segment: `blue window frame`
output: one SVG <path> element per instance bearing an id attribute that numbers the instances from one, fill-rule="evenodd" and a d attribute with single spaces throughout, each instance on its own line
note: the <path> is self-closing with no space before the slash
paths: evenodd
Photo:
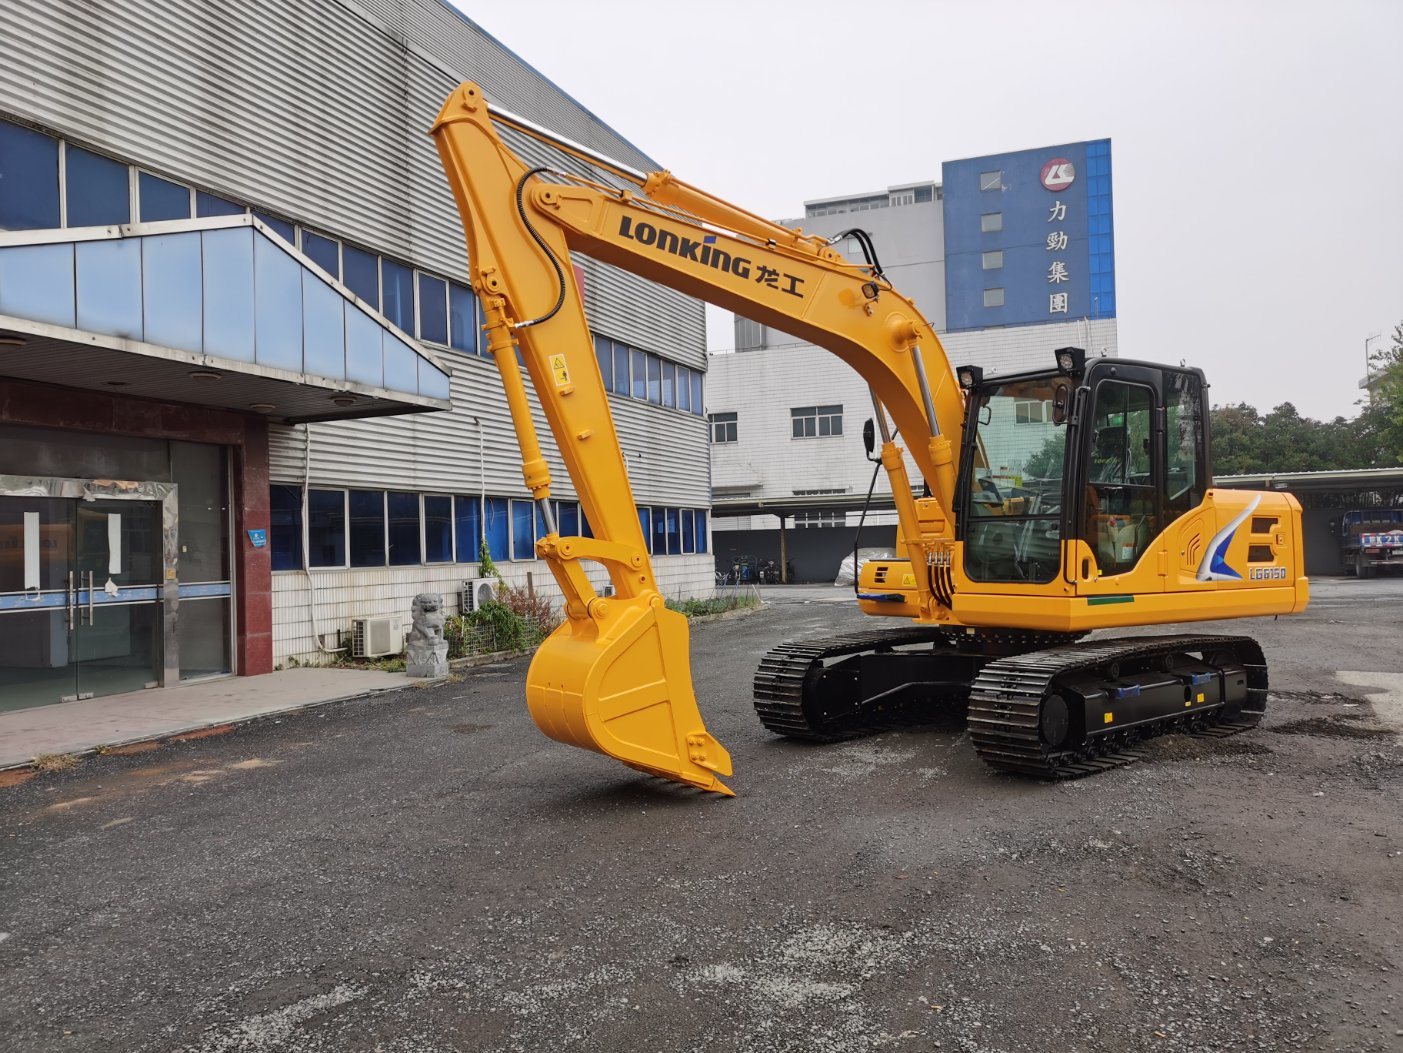
<path id="1" fill-rule="evenodd" d="M 613 390 L 622 395 L 630 395 L 630 370 L 629 366 L 630 354 L 629 348 L 625 345 L 615 342 L 613 354 L 614 382 Z"/>
<path id="2" fill-rule="evenodd" d="M 615 390 L 613 376 L 613 342 L 605 337 L 595 335 L 593 339 L 598 364 L 605 389 L 611 392 Z"/>
<path id="3" fill-rule="evenodd" d="M 631 386 L 631 394 L 634 399 L 647 400 L 647 356 L 642 350 L 630 349 L 632 379 Z"/>
<path id="4" fill-rule="evenodd" d="M 460 563 L 475 563 L 479 561 L 479 549 L 482 536 L 481 505 L 479 497 L 458 495 L 454 499 L 454 513 L 456 537 L 455 549 L 456 561 Z"/>
<path id="5" fill-rule="evenodd" d="M 667 555 L 666 509 L 659 507 L 653 507 L 652 512 L 651 552 L 656 556 Z"/>
<path id="6" fill-rule="evenodd" d="M 270 519 L 269 542 L 272 570 L 277 571 L 302 569 L 302 502 L 300 486 L 270 485 Z"/>
<path id="7" fill-rule="evenodd" d="M 703 402 L 703 375 L 699 372 L 693 372 L 691 378 L 691 413 L 700 416 L 704 415 Z"/>
<path id="8" fill-rule="evenodd" d="M 269 227 L 286 242 L 295 246 L 296 240 L 296 233 L 294 223 L 279 219 L 262 212 L 254 212 L 255 217 Z"/>
<path id="9" fill-rule="evenodd" d="M 423 502 L 424 541 L 424 563 L 450 563 L 454 561 L 453 525 L 454 519 L 453 498 L 445 495 L 424 495 Z"/>
<path id="10" fill-rule="evenodd" d="M 216 195 L 201 191 L 196 192 L 196 218 L 207 218 L 238 215 L 242 215 L 247 211 L 245 207 Z"/>
<path id="11" fill-rule="evenodd" d="M 379 257 L 344 244 L 342 256 L 343 276 L 342 281 L 351 292 L 377 311 L 380 306 Z"/>
<path id="12" fill-rule="evenodd" d="M 346 563 L 346 493 L 340 490 L 309 490 L 307 518 L 309 560 L 311 567 L 343 567 Z"/>
<path id="13" fill-rule="evenodd" d="M 304 230 L 302 234 L 302 253 L 334 278 L 339 280 L 341 275 L 340 256 L 340 245 L 338 241 Z"/>
<path id="14" fill-rule="evenodd" d="M 678 508 L 665 508 L 665 512 L 667 555 L 681 554 L 680 517 Z"/>
<path id="15" fill-rule="evenodd" d="M 662 406 L 671 408 L 677 406 L 676 391 L 676 368 L 673 362 L 662 360 Z"/>
<path id="16" fill-rule="evenodd" d="M 676 367 L 677 373 L 677 404 L 679 409 L 691 412 L 691 381 L 692 371 L 687 367 L 679 365 Z"/>
<path id="17" fill-rule="evenodd" d="M 695 522 L 693 509 L 681 509 L 681 553 L 690 554 L 695 552 Z"/>
<path id="18" fill-rule="evenodd" d="M 511 500 L 511 514 L 512 560 L 527 560 L 535 558 L 535 517 L 532 500 Z"/>
<path id="19" fill-rule="evenodd" d="M 409 335 L 415 335 L 413 273 L 410 268 L 383 258 L 381 264 L 383 299 L 382 313 L 393 324 Z"/>
<path id="20" fill-rule="evenodd" d="M 661 387 L 662 371 L 662 361 L 654 355 L 647 355 L 647 400 L 656 405 L 662 405 Z"/>
<path id="21" fill-rule="evenodd" d="M 455 543 L 453 554 L 460 564 L 476 564 L 478 547 L 483 539 L 483 503 L 476 498 L 459 494 L 453 500 L 453 529 L 455 529 Z M 428 498 L 424 498 L 424 515 L 428 517 Z"/>
<path id="22" fill-rule="evenodd" d="M 696 539 L 696 553 L 705 554 L 708 550 L 707 527 L 707 512 L 699 509 L 694 511 Z"/>
<path id="23" fill-rule="evenodd" d="M 383 491 L 354 491 L 349 491 L 350 555 L 350 566 L 357 567 L 384 566 L 386 562 L 385 537 L 385 495 Z"/>
<path id="24" fill-rule="evenodd" d="M 56 139 L 5 121 L 0 120 L 0 216 L 0 230 L 15 230 L 56 228 L 60 225 L 58 143 Z"/>
<path id="25" fill-rule="evenodd" d="M 191 215 L 191 194 L 189 188 L 141 171 L 138 176 L 140 222 L 154 222 L 189 219 Z"/>
<path id="26" fill-rule="evenodd" d="M 130 171 L 127 165 L 69 145 L 65 154 L 66 196 L 67 207 L 66 222 L 71 227 L 125 224 L 130 222 Z"/>
<path id="27" fill-rule="evenodd" d="M 444 281 L 419 272 L 418 278 L 419 311 L 419 339 L 440 344 L 448 344 L 447 285 Z"/>
<path id="28" fill-rule="evenodd" d="M 507 561 L 510 557 L 510 519 L 507 498 L 487 497 L 485 507 L 485 527 L 490 557 L 495 561 Z"/>
<path id="29" fill-rule="evenodd" d="M 485 354 L 485 350 L 479 350 L 479 334 L 476 315 L 476 300 L 471 290 L 459 284 L 449 282 L 449 324 L 450 347 L 471 354 Z"/>
<path id="30" fill-rule="evenodd" d="M 557 502 L 557 524 L 560 535 L 565 537 L 578 535 L 580 518 L 578 503 L 571 501 Z"/>
<path id="31" fill-rule="evenodd" d="M 388 563 L 392 566 L 416 565 L 422 562 L 420 538 L 420 499 L 417 493 L 389 492 L 386 496 L 388 516 Z"/>

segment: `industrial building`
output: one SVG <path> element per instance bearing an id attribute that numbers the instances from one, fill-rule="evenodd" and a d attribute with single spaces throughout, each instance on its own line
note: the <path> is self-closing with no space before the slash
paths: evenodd
<path id="1" fill-rule="evenodd" d="M 344 651 L 354 619 L 388 618 L 396 650 L 416 592 L 441 592 L 456 610 L 462 583 L 477 576 L 481 542 L 507 579 L 554 590 L 533 546 L 538 533 L 497 371 L 483 355 L 458 214 L 427 132 L 447 94 L 470 78 L 500 107 L 642 170 L 661 167 L 455 9 L 439 0 L 273 0 L 223 5 L 143 0 L 84 5 L 22 0 L 0 6 L 0 35 L 11 42 L 0 78 L 0 710 L 328 660 Z M 702 304 L 586 258 L 576 260 L 633 488 L 664 591 L 675 597 L 711 592 L 709 458 L 704 407 L 705 333 Z M 561 460 L 548 449 L 562 531 L 586 530 Z M 579 170 L 580 163 L 523 140 L 522 155 Z"/>
<path id="2" fill-rule="evenodd" d="M 945 162 L 942 180 L 901 184 L 882 191 L 806 201 L 804 217 L 780 221 L 831 238 L 854 261 L 865 260 L 857 239 L 841 235 L 857 227 L 869 234 L 886 277 L 931 321 L 952 364 L 975 364 L 992 374 L 1045 366 L 1056 348 L 1077 345 L 1092 355 L 1118 356 L 1110 140 L 1097 140 Z M 862 458 L 861 425 L 874 413 L 866 384 L 833 354 L 738 316 L 734 352 L 713 354 L 707 408 L 710 416 L 717 570 L 729 574 L 773 561 L 792 581 L 831 581 L 843 556 L 852 553 L 860 511 L 873 479 L 873 466 Z M 862 532 L 862 547 L 892 548 L 896 533 L 886 475 L 878 472 L 872 508 Z M 1050 422 L 1028 419 L 1015 422 L 1020 427 L 1052 429 Z"/>

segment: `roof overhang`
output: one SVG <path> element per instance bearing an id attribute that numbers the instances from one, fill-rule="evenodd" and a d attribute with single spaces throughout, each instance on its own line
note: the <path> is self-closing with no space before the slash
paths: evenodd
<path id="1" fill-rule="evenodd" d="M 85 389 L 255 413 L 290 422 L 332 420 L 450 409 L 449 367 L 253 216 L 241 216 L 119 226 L 0 232 L 0 376 Z"/>
<path id="2" fill-rule="evenodd" d="M 1403 467 L 1301 472 L 1261 473 L 1214 477 L 1214 484 L 1221 487 L 1244 489 L 1274 489 L 1294 492 L 1349 491 L 1399 487 L 1403 486 Z"/>

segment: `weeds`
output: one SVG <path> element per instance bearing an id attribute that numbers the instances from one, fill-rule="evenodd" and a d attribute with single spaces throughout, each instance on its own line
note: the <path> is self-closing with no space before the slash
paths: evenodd
<path id="1" fill-rule="evenodd" d="M 449 644 L 449 659 L 500 651 L 526 651 L 536 648 L 562 621 L 557 609 L 548 597 L 530 588 L 511 585 L 498 577 L 497 598 L 483 603 L 478 609 L 467 614 L 446 618 L 443 635 Z"/>
<path id="2" fill-rule="evenodd" d="M 49 773 L 66 771 L 76 766 L 79 762 L 78 758 L 69 754 L 49 753 L 40 755 L 34 759 L 33 766 L 38 771 Z"/>
<path id="3" fill-rule="evenodd" d="M 735 593 L 706 599 L 668 600 L 667 607 L 690 618 L 716 614 L 758 606 L 761 602 L 758 594 L 753 593 Z"/>

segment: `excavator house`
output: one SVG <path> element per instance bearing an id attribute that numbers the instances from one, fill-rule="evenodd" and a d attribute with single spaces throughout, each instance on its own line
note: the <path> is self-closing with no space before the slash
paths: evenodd
<path id="1" fill-rule="evenodd" d="M 855 601 L 866 615 L 902 619 L 898 625 L 782 644 L 765 656 L 754 679 L 755 709 L 766 729 L 803 740 L 833 741 L 966 707 L 975 749 L 992 768 L 1043 778 L 1075 778 L 1128 762 L 1138 741 L 1163 733 L 1227 735 L 1255 726 L 1265 709 L 1268 679 L 1262 649 L 1246 636 L 1192 634 L 1082 638 L 1093 631 L 1299 612 L 1308 604 L 1299 503 L 1289 494 L 1212 488 L 1206 383 L 1200 371 L 1049 348 L 1046 370 L 988 378 L 975 366 L 952 367 L 930 325 L 884 276 L 875 246 L 861 229 L 843 232 L 865 246 L 866 263 L 849 262 L 825 239 L 767 221 L 662 172 L 638 172 L 489 105 L 476 85 L 463 84 L 449 97 L 432 131 L 465 227 L 472 278 L 521 448 L 524 477 L 547 527 L 536 547 L 564 594 L 565 623 L 538 649 L 527 677 L 527 702 L 534 721 L 549 737 L 609 755 L 642 772 L 726 795 L 731 758 L 705 728 L 692 687 L 686 619 L 663 605 L 637 515 L 569 253 L 582 253 L 805 339 L 846 361 L 870 385 L 876 426 L 869 439 L 896 498 L 900 558 L 863 564 Z M 532 421 L 518 349 L 595 537 L 561 537 L 549 501 L 551 481 Z M 568 171 L 528 165 L 507 142 L 545 142 L 579 162 Z M 1013 425 L 1030 404 L 1057 426 L 1055 436 Z M 605 566 L 615 595 L 599 596 L 583 569 L 586 562 Z"/>

